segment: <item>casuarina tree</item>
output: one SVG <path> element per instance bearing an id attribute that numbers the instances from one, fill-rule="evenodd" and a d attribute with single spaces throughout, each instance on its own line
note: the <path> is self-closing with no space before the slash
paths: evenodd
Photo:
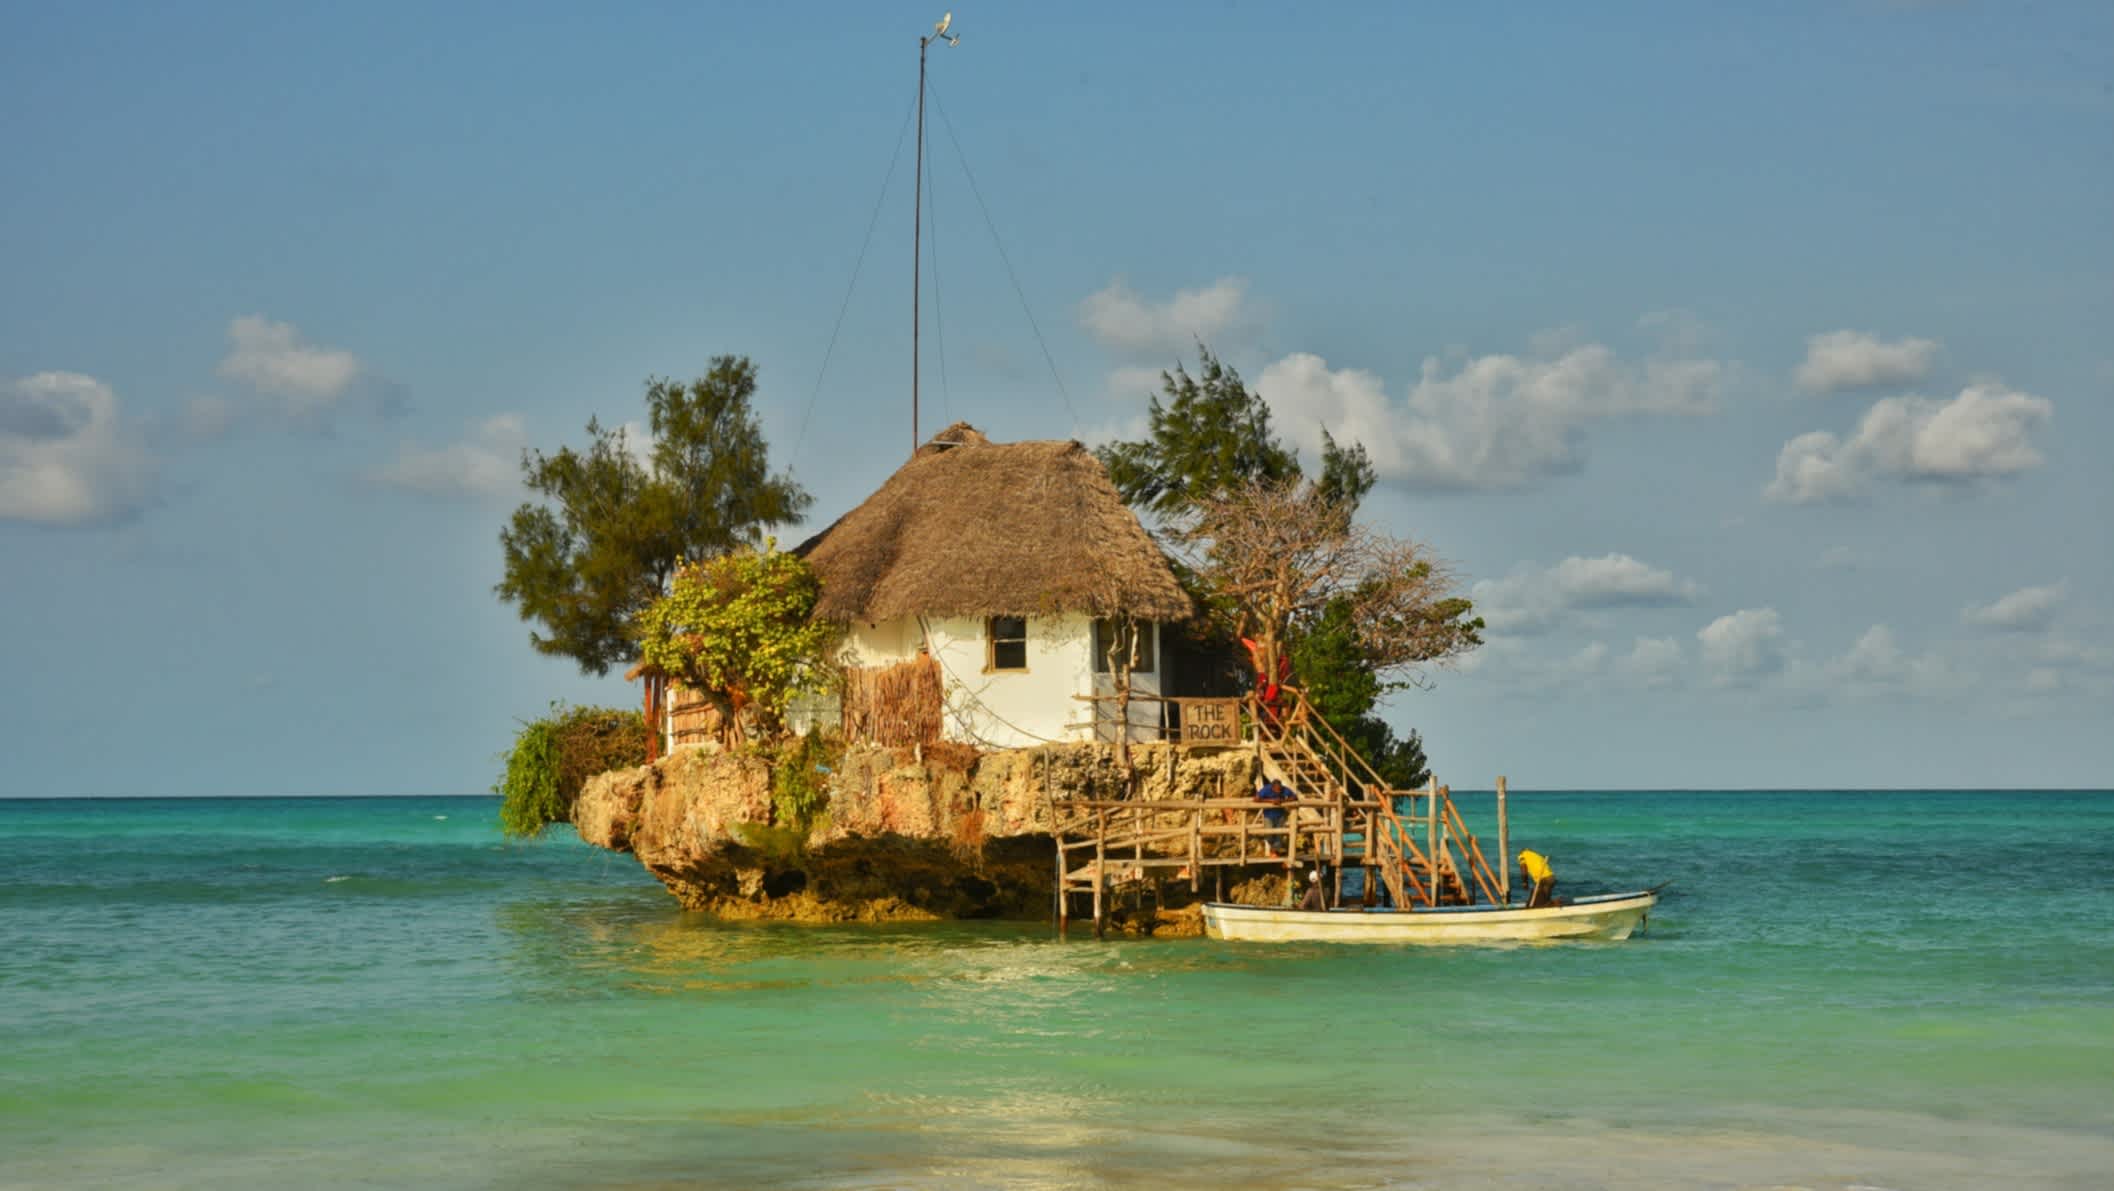
<path id="1" fill-rule="evenodd" d="M 706 374 L 688 383 L 652 378 L 646 384 L 647 438 L 637 442 L 629 430 L 589 420 L 585 447 L 523 452 L 523 480 L 538 499 L 520 505 L 500 535 L 505 567 L 495 593 L 532 625 L 530 644 L 541 653 L 573 659 L 585 673 L 602 674 L 637 657 L 634 618 L 664 591 L 682 560 L 707 558 L 759 540 L 766 529 L 795 522 L 811 501 L 788 474 L 771 472 L 766 444 L 751 405 L 757 386 L 757 369 L 746 357 L 716 356 Z"/>

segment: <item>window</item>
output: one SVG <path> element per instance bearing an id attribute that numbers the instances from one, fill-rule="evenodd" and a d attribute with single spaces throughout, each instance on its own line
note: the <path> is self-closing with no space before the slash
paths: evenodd
<path id="1" fill-rule="evenodd" d="M 1027 637 L 1026 620 L 1022 617 L 995 616 L 987 620 L 988 661 L 987 669 L 995 671 L 1023 671 L 1027 669 Z"/>
<path id="2" fill-rule="evenodd" d="M 1153 673 L 1155 669 L 1156 647 L 1155 624 L 1149 621 L 1139 621 L 1129 625 L 1114 620 L 1096 619 L 1093 625 L 1094 672 L 1099 673 L 1113 673 L 1112 657 L 1129 652 L 1132 644 L 1131 629 L 1136 635 L 1134 659 L 1130 667 L 1131 673 Z"/>

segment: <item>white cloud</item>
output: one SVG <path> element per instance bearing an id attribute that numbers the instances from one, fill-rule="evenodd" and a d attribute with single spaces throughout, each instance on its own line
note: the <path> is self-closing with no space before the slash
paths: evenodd
<path id="1" fill-rule="evenodd" d="M 1597 679 L 1608 666 L 1610 650 L 1604 643 L 1596 640 L 1567 655 L 1551 658 L 1538 654 L 1516 638 L 1496 638 L 1465 656 L 1457 668 L 1459 673 L 1497 679 L 1505 684 L 1505 693 L 1529 696 L 1545 696 Z"/>
<path id="2" fill-rule="evenodd" d="M 518 483 L 520 453 L 526 437 L 517 415 L 507 414 L 492 417 L 477 425 L 468 439 L 439 447 L 426 447 L 407 442 L 400 446 L 397 458 L 373 477 L 384 485 L 437 497 L 471 499 L 510 494 Z"/>
<path id="3" fill-rule="evenodd" d="M 1503 579 L 1478 581 L 1469 592 L 1478 612 L 1495 632 L 1533 633 L 1551 628 L 1567 614 L 1576 610 L 1632 606 L 1660 606 L 1692 603 L 1702 590 L 1694 581 L 1678 579 L 1669 571 L 1651 566 L 1626 554 L 1611 553 L 1597 558 L 1574 556 L 1544 570 L 1525 564 Z"/>
<path id="4" fill-rule="evenodd" d="M 1120 276 L 1081 302 L 1080 317 L 1083 325 L 1105 348 L 1128 352 L 1187 351 L 1197 339 L 1209 343 L 1224 332 L 1256 319 L 1256 313 L 1246 301 L 1247 281 L 1232 277 L 1222 278 L 1202 288 L 1181 290 L 1165 303 L 1151 303 L 1132 290 Z"/>
<path id="5" fill-rule="evenodd" d="M 2114 645 L 2100 639 L 2086 641 L 2052 633 L 2011 639 L 2015 647 L 2005 651 L 2009 659 L 2026 667 L 2025 683 L 2029 693 L 2061 692 L 2101 698 L 2114 697 Z"/>
<path id="6" fill-rule="evenodd" d="M 1908 337 L 1890 343 L 1866 332 L 1839 330 L 1809 337 L 1806 356 L 1794 375 L 1797 387 L 1810 393 L 1829 393 L 1912 383 L 1925 378 L 1941 347 L 1938 341 Z"/>
<path id="7" fill-rule="evenodd" d="M 2064 637 L 2051 637 L 2038 643 L 2033 652 L 2037 659 L 2047 664 L 2068 667 L 2095 669 L 2114 669 L 2114 646 L 2103 644 L 2091 644 Z"/>
<path id="8" fill-rule="evenodd" d="M 345 394 L 361 371 L 360 361 L 349 351 L 306 344 L 296 326 L 271 321 L 260 314 L 234 317 L 227 330 L 231 348 L 218 367 L 220 375 L 242 381 L 261 392 L 286 398 L 294 412 L 308 413 L 326 409 Z"/>
<path id="9" fill-rule="evenodd" d="M 2028 694 L 2058 694 L 2064 686 L 2062 673 L 2056 669 L 2045 667 L 2037 667 L 2028 672 L 2023 681 L 2024 688 Z"/>
<path id="10" fill-rule="evenodd" d="M 1697 633 L 1704 665 L 1712 671 L 1715 681 L 1722 685 L 1748 684 L 1783 667 L 1782 632 L 1779 614 L 1772 608 L 1740 610 L 1717 619 Z"/>
<path id="11" fill-rule="evenodd" d="M 1680 643 L 1674 637 L 1640 638 L 1635 640 L 1632 650 L 1618 664 L 1618 671 L 1632 680 L 1648 687 L 1666 687 L 1676 684 L 1685 659 Z"/>
<path id="12" fill-rule="evenodd" d="M 1318 450 L 1324 428 L 1341 441 L 1364 444 L 1380 478 L 1409 487 L 1458 489 L 1518 487 L 1548 476 L 1576 471 L 1583 461 L 1583 430 L 1594 421 L 1627 416 L 1700 414 L 1714 411 L 1729 371 L 1720 360 L 1664 357 L 1625 363 L 1604 345 L 1588 343 L 1536 356 L 1495 355 L 1463 359 L 1451 373 L 1438 358 L 1426 358 L 1420 377 L 1400 405 L 1390 401 L 1379 376 L 1357 369 L 1332 370 L 1320 356 L 1297 352 L 1265 367 L 1255 382 L 1290 438 L 1309 451 Z"/>
<path id="13" fill-rule="evenodd" d="M 1932 697 L 1956 693 L 1967 686 L 1963 678 L 1935 653 L 1910 655 L 1901 649 L 1890 627 L 1884 624 L 1872 625 L 1844 654 L 1819 664 L 1793 663 L 1786 675 L 1786 686 L 1826 697 L 1845 696 L 1863 698 L 1891 696 Z"/>
<path id="14" fill-rule="evenodd" d="M 1147 413 L 1139 412 L 1081 426 L 1076 433 L 1078 440 L 1087 446 L 1097 448 L 1110 443 L 1141 441 L 1150 433 L 1150 421 Z"/>
<path id="15" fill-rule="evenodd" d="M 2031 442 L 2032 432 L 2052 417 L 2052 402 L 1991 383 L 1971 385 L 1950 402 L 1914 397 L 1884 399 L 1874 404 L 1847 441 L 1821 430 L 1792 438 L 1780 451 L 1775 478 L 1763 492 L 1767 500 L 1793 504 L 1823 503 L 1853 496 L 1874 479 L 1959 484 L 2016 474 L 2038 467 L 2043 460 Z"/>
<path id="16" fill-rule="evenodd" d="M 1611 553 L 1597 558 L 1569 557 L 1550 570 L 1549 577 L 1572 607 L 1601 607 L 1631 605 L 1659 605 L 1691 602 L 1701 591 L 1693 580 L 1678 580 L 1670 571 L 1649 566 L 1626 554 Z"/>
<path id="17" fill-rule="evenodd" d="M 1765 498 L 1776 502 L 1798 504 L 1823 503 L 1847 498 L 1857 492 L 1865 482 L 1856 463 L 1836 436 L 1823 430 L 1800 435 L 1788 441 L 1780 451 L 1774 479 L 1764 492 Z"/>
<path id="18" fill-rule="evenodd" d="M 1104 392 L 1109 399 L 1129 403 L 1137 403 L 1143 408 L 1143 399 L 1161 394 L 1164 370 L 1156 367 L 1140 366 L 1125 366 L 1111 370 L 1105 379 Z"/>
<path id="19" fill-rule="evenodd" d="M 108 385 L 83 374 L 47 370 L 0 387 L 0 519 L 52 526 L 83 526 L 120 520 L 144 508 L 152 482 L 152 465 Z"/>
<path id="20" fill-rule="evenodd" d="M 1967 606 L 1961 613 L 1962 622 L 1973 626 L 2018 632 L 2035 631 L 2048 627 L 2056 610 L 2067 596 L 2067 582 L 2050 585 L 2027 587 L 2016 590 L 1988 604 Z"/>

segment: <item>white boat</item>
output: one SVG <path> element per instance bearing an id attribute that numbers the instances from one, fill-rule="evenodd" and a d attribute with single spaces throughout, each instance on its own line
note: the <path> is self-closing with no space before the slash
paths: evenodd
<path id="1" fill-rule="evenodd" d="M 1463 906 L 1405 910 L 1345 907 L 1329 911 L 1262 907 L 1212 902 L 1203 907 L 1206 934 L 1213 939 L 1265 942 L 1340 942 L 1432 944 L 1589 939 L 1622 940 L 1643 927 L 1658 898 L 1657 890 L 1579 897 L 1557 905 L 1530 909 L 1518 906 Z"/>

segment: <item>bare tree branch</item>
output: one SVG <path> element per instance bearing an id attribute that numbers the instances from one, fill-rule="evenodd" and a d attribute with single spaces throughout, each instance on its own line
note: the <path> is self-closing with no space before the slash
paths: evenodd
<path id="1" fill-rule="evenodd" d="M 1193 515 L 1171 534 L 1186 563 L 1199 575 L 1216 605 L 1229 610 L 1239 633 L 1257 644 L 1257 663 L 1265 674 L 1273 674 L 1293 626 L 1318 616 L 1336 599 L 1350 601 L 1362 644 L 1378 670 L 1393 672 L 1396 680 L 1423 686 L 1421 666 L 1444 663 L 1479 644 L 1480 621 L 1463 620 L 1469 603 L 1448 594 L 1457 576 L 1422 543 L 1393 537 L 1355 523 L 1349 502 L 1332 499 L 1319 484 L 1295 481 L 1252 481 L 1197 502 Z"/>

